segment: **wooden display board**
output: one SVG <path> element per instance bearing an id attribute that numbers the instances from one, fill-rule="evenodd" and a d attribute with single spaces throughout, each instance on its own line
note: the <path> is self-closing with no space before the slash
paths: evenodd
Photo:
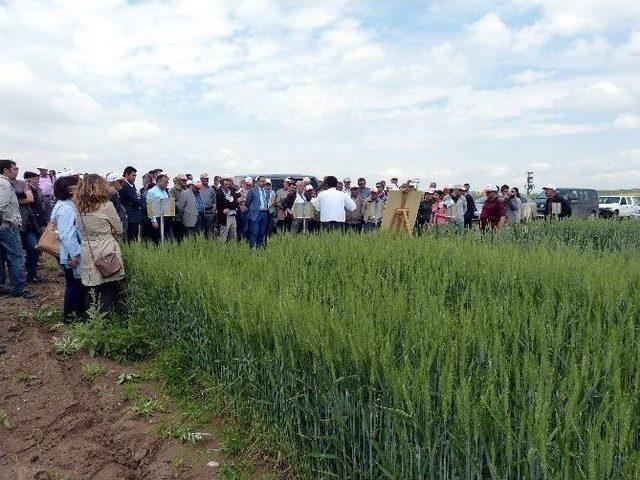
<path id="1" fill-rule="evenodd" d="M 314 206 L 310 201 L 305 203 L 293 203 L 293 214 L 294 218 L 299 219 L 311 219 L 315 218 L 316 210 Z"/>
<path id="2" fill-rule="evenodd" d="M 147 199 L 147 212 L 148 216 L 153 217 L 163 217 L 175 216 L 175 198 L 169 197 L 165 199 L 156 198 L 152 199 Z"/>
<path id="3" fill-rule="evenodd" d="M 384 230 L 403 230 L 410 234 L 412 234 L 416 220 L 420 203 L 424 193 L 412 187 L 397 191 L 395 190 L 388 192 L 387 199 L 383 210 L 381 228 Z"/>

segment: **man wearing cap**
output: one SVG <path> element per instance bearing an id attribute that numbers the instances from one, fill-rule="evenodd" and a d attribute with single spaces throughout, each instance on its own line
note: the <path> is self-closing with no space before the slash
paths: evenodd
<path id="1" fill-rule="evenodd" d="M 547 197 L 545 205 L 545 218 L 553 216 L 560 218 L 566 218 L 571 216 L 572 210 L 569 201 L 558 192 L 556 186 L 551 184 L 546 184 L 543 189 Z M 556 214 L 554 211 L 554 205 L 560 205 L 555 208 Z"/>
<path id="2" fill-rule="evenodd" d="M 186 189 L 181 192 L 179 202 L 176 209 L 181 212 L 180 219 L 182 229 L 182 233 L 184 237 L 193 235 L 197 233 L 204 215 L 204 205 L 200 196 L 198 185 L 191 180 L 186 180 Z"/>
<path id="3" fill-rule="evenodd" d="M 257 185 L 248 190 L 246 197 L 246 203 L 248 219 L 249 237 L 249 243 L 251 248 L 265 247 L 268 224 L 270 193 L 266 187 L 266 178 L 260 175 L 257 179 Z"/>
<path id="4" fill-rule="evenodd" d="M 474 197 L 470 192 L 470 184 L 465 182 L 464 187 L 464 194 L 467 204 L 467 208 L 464 217 L 464 224 L 465 228 L 471 228 L 474 217 L 477 210 Z"/>
<path id="5" fill-rule="evenodd" d="M 37 265 L 40 258 L 40 253 L 36 248 L 38 242 L 46 222 L 46 208 L 42 193 L 39 187 L 39 177 L 38 173 L 26 171 L 23 176 L 25 181 L 23 184 L 26 189 L 30 190 L 33 201 L 20 204 L 20 211 L 22 222 L 22 228 L 20 233 L 23 247 L 26 255 L 27 282 L 32 283 L 39 283 L 45 280 L 37 275 Z"/>
<path id="6" fill-rule="evenodd" d="M 223 242 L 236 239 L 237 233 L 237 221 L 236 217 L 238 208 L 238 195 L 233 185 L 233 180 L 230 176 L 226 175 L 222 177 L 222 183 L 220 188 L 217 193 L 216 205 L 218 212 L 218 223 L 220 227 L 220 240 Z"/>
<path id="7" fill-rule="evenodd" d="M 199 190 L 199 195 L 204 207 L 204 212 L 202 218 L 202 224 L 201 228 L 206 238 L 213 237 L 215 230 L 216 204 L 216 192 L 214 188 L 209 185 L 209 174 L 205 172 L 200 174 L 200 182 L 201 186 Z"/>
<path id="8" fill-rule="evenodd" d="M 25 289 L 24 265 L 25 261 L 20 234 L 22 223 L 18 197 L 11 183 L 17 179 L 18 168 L 15 162 L 8 160 L 0 160 L 0 247 L 4 253 L 12 285 L 12 295 L 17 297 L 34 298 L 34 294 Z"/>
<path id="9" fill-rule="evenodd" d="M 486 231 L 490 229 L 495 231 L 499 229 L 504 225 L 506 218 L 506 210 L 503 201 L 499 198 L 497 187 L 489 185 L 483 190 L 485 191 L 486 199 L 483 205 L 480 217 L 480 226 L 482 231 Z"/>
<path id="10" fill-rule="evenodd" d="M 121 202 L 126 212 L 127 218 L 127 225 L 125 229 L 127 237 L 127 241 L 131 242 L 138 239 L 140 227 L 144 219 L 144 214 L 143 210 L 144 202 L 138 194 L 135 185 L 137 174 L 137 170 L 131 166 L 127 166 L 123 172 L 121 187 L 119 194 Z"/>
<path id="11" fill-rule="evenodd" d="M 268 213 L 267 236 L 271 236 L 276 230 L 277 223 L 276 218 L 276 212 L 275 201 L 276 193 L 272 187 L 272 182 L 270 178 L 266 178 L 265 182 L 265 187 L 269 194 Z"/>
<path id="12" fill-rule="evenodd" d="M 126 241 L 128 237 L 127 235 L 128 221 L 126 210 L 123 205 L 121 200 L 120 193 L 123 187 L 123 181 L 122 177 L 114 172 L 109 172 L 106 176 L 106 181 L 111 185 L 112 189 L 109 199 L 113 205 L 122 223 L 123 228 L 122 231 L 122 237 L 123 241 Z"/>

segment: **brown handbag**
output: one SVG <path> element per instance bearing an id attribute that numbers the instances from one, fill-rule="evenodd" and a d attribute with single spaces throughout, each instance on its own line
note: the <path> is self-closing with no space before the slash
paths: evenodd
<path id="1" fill-rule="evenodd" d="M 87 238 L 86 242 L 89 249 L 92 260 L 96 268 L 105 279 L 116 274 L 121 270 L 122 266 L 115 251 L 106 254 L 97 259 L 95 257 L 89 240 Z M 79 217 L 86 235 L 86 229 L 80 213 L 78 216 Z"/>
<path id="2" fill-rule="evenodd" d="M 50 221 L 45 228 L 36 246 L 37 250 L 48 253 L 58 258 L 60 254 L 60 244 L 58 236 L 56 230 L 56 224 Z"/>

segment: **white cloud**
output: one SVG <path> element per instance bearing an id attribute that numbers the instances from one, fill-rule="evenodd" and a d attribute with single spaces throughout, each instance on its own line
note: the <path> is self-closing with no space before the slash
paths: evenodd
<path id="1" fill-rule="evenodd" d="M 157 136 L 160 131 L 158 126 L 150 122 L 142 120 L 132 120 L 130 121 L 124 121 L 114 124 L 111 129 L 110 134 L 114 139 L 119 140 L 144 139 Z"/>
<path id="2" fill-rule="evenodd" d="M 497 46 L 503 46 L 508 44 L 511 39 L 511 30 L 502 21 L 496 13 L 491 13 L 484 16 L 469 26 L 469 34 L 472 41 L 482 44 Z"/>
<path id="3" fill-rule="evenodd" d="M 640 128 L 640 116 L 635 114 L 620 114 L 615 118 L 614 123 L 614 127 L 621 129 L 636 129 Z"/>
<path id="4" fill-rule="evenodd" d="M 124 158 L 145 169 L 161 165 L 171 172 L 186 169 L 215 171 L 286 170 L 308 165 L 312 173 L 383 175 L 392 167 L 403 175 L 455 182 L 472 171 L 482 183 L 523 170 L 525 161 L 551 164 L 576 148 L 589 158 L 605 144 L 632 148 L 614 143 L 613 129 L 636 129 L 640 107 L 640 77 L 636 67 L 640 52 L 637 8 L 619 0 L 605 8 L 593 0 L 569 0 L 566 5 L 548 0 L 517 0 L 510 2 L 459 2 L 465 15 L 429 18 L 436 28 L 407 28 L 392 3 L 384 7 L 353 3 L 347 0 L 280 2 L 266 0 L 138 2 L 116 0 L 76 3 L 60 0 L 11 0 L 0 3 L 0 145 L 14 156 L 90 170 L 92 165 L 118 170 Z M 437 10 L 416 4 L 411 15 L 416 24 Z M 552 158 L 535 150 L 553 142 L 560 156 Z M 492 172 L 476 168 L 488 158 L 496 158 Z M 501 150 L 519 151 L 518 158 L 501 155 Z M 599 141 L 598 148 L 574 137 L 585 133 L 581 139 Z"/>

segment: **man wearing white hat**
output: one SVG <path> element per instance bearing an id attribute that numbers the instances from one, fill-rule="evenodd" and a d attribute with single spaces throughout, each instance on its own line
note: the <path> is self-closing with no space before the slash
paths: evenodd
<path id="1" fill-rule="evenodd" d="M 493 230 L 498 230 L 504 225 L 506 218 L 506 210 L 503 201 L 499 198 L 497 187 L 490 185 L 484 188 L 486 199 L 483 205 L 480 217 L 480 222 L 481 230 L 485 231 L 490 229 Z"/>
<path id="2" fill-rule="evenodd" d="M 203 222 L 202 229 L 206 238 L 214 235 L 215 228 L 216 204 L 216 192 L 214 188 L 209 185 L 209 174 L 205 172 L 200 174 L 200 179 L 201 187 L 199 192 L 204 208 Z"/>
<path id="3" fill-rule="evenodd" d="M 551 184 L 546 184 L 543 189 L 547 197 L 545 205 L 545 217 L 549 217 L 553 215 L 559 218 L 563 218 L 570 217 L 572 213 L 570 202 L 559 193 L 558 193 L 555 185 Z"/>

